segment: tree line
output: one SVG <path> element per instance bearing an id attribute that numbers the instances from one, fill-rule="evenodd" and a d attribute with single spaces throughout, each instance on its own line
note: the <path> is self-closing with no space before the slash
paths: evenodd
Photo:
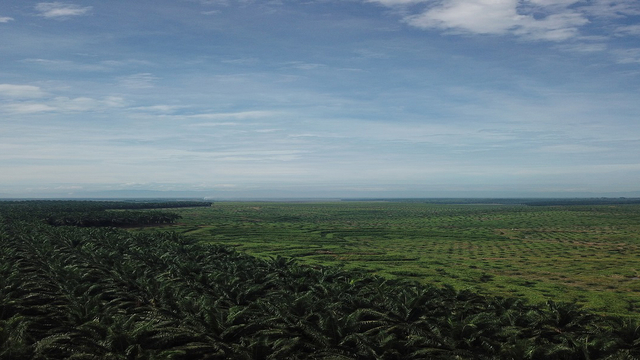
<path id="1" fill-rule="evenodd" d="M 77 201 L 55 200 L 34 200 L 30 201 L 0 201 L 0 213 L 5 221 L 42 221 L 54 226 L 71 226 L 94 227 L 150 225 L 157 225 L 173 223 L 179 219 L 180 215 L 171 212 L 158 210 L 148 211 L 148 209 L 165 209 L 191 207 L 209 207 L 213 203 L 201 201 L 142 202 L 138 201 Z"/>

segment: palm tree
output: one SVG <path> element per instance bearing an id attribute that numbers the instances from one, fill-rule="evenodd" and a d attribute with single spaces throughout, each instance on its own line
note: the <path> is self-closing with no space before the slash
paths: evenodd
<path id="1" fill-rule="evenodd" d="M 32 350 L 30 346 L 31 340 L 28 331 L 31 325 L 28 320 L 23 316 L 17 314 L 5 320 L 0 320 L 0 359 L 14 359 L 18 360 L 25 359 L 30 359 L 33 357 Z"/>

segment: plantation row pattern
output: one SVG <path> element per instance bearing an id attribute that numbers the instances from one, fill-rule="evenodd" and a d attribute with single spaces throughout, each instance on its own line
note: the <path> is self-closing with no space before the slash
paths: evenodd
<path id="1" fill-rule="evenodd" d="M 413 202 L 350 202 L 324 203 L 238 203 L 220 202 L 212 207 L 174 210 L 184 218 L 167 228 L 203 242 L 227 245 L 261 258 L 279 255 L 293 257 L 305 264 L 341 266 L 391 278 L 408 278 L 426 284 L 449 284 L 458 289 L 469 289 L 491 295 L 523 297 L 534 303 L 543 303 L 548 300 L 578 303 L 603 315 L 638 316 L 640 306 L 640 206 L 631 204 L 617 205 L 532 206 L 518 205 L 454 205 Z"/>

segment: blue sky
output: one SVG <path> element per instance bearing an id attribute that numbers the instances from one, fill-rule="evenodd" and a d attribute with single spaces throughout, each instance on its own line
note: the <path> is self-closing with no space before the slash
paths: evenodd
<path id="1" fill-rule="evenodd" d="M 89 192 L 119 190 L 202 191 L 212 197 L 273 196 L 439 196 L 466 195 L 519 196 L 638 194 L 640 173 L 640 2 L 634 0 L 272 0 L 167 0 L 42 2 L 19 0 L 3 0 L 0 4 L 0 196 L 78 196 Z"/>

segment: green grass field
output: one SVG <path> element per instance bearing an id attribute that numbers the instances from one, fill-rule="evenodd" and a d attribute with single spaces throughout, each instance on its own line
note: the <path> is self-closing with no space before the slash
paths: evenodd
<path id="1" fill-rule="evenodd" d="M 175 209 L 183 218 L 175 225 L 162 227 L 207 242 L 230 245 L 255 256 L 264 257 L 280 255 L 297 258 L 301 263 L 345 266 L 389 277 L 402 277 L 424 283 L 450 284 L 459 289 L 473 289 L 485 294 L 526 297 L 530 302 L 559 301 L 575 301 L 597 312 L 612 314 L 637 316 L 640 311 L 640 205 L 610 205 L 545 207 L 513 205 L 448 205 L 401 202 L 247 203 L 219 202 L 208 208 Z M 148 227 L 139 231 L 154 231 Z"/>

